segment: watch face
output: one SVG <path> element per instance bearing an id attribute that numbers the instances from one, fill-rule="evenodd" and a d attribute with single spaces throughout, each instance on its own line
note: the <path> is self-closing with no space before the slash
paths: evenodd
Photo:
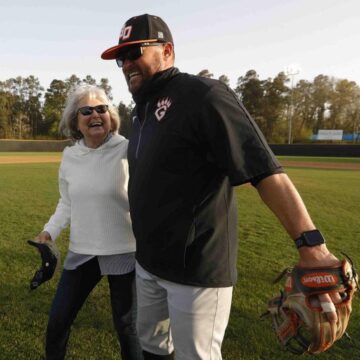
<path id="1" fill-rule="evenodd" d="M 307 246 L 313 246 L 317 245 L 322 244 L 325 242 L 323 237 L 319 231 L 317 230 L 312 231 L 304 232 L 303 235 L 305 242 Z"/>

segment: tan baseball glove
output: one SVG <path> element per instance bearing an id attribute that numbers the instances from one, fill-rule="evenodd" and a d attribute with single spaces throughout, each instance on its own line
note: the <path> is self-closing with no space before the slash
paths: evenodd
<path id="1" fill-rule="evenodd" d="M 284 347 L 291 352 L 299 355 L 305 353 L 316 354 L 326 351 L 337 340 L 343 336 L 347 328 L 352 308 L 352 301 L 354 293 L 359 287 L 358 282 L 358 277 L 351 259 L 347 257 L 339 267 L 313 268 L 302 268 L 298 266 L 283 271 L 274 282 L 278 281 L 286 275 L 285 289 L 280 292 L 280 296 L 275 297 L 268 302 L 268 311 L 261 317 L 268 316 L 272 318 L 274 329 L 279 340 Z M 339 304 L 327 303 L 320 303 L 317 294 L 338 292 L 342 300 Z M 336 311 L 338 320 L 330 322 L 326 316 L 326 312 Z"/>

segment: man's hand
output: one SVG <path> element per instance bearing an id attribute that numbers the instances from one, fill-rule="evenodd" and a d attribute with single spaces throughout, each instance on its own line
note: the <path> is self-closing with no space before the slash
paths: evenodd
<path id="1" fill-rule="evenodd" d="M 292 239 L 296 239 L 305 231 L 313 230 L 316 228 L 310 217 L 304 204 L 299 194 L 291 181 L 286 174 L 276 174 L 263 179 L 257 186 L 257 190 L 263 201 L 274 213 L 280 221 Z M 311 247 L 302 246 L 299 250 L 300 259 L 298 265 L 305 268 L 328 267 L 340 265 L 341 263 L 333 254 L 329 252 L 325 244 Z M 341 296 L 337 293 L 330 294 L 324 294 L 318 295 L 319 301 L 329 321 L 337 321 L 337 316 L 333 304 L 337 304 L 341 302 Z"/>
<path id="2" fill-rule="evenodd" d="M 341 262 L 328 250 L 325 244 L 312 247 L 301 247 L 299 250 L 300 260 L 298 264 L 300 267 L 309 268 L 327 267 L 340 266 Z M 338 304 L 342 302 L 341 293 L 335 292 L 329 294 L 327 293 L 318 295 L 319 304 L 325 314 L 330 322 L 336 322 L 338 319 L 336 311 L 334 304 Z M 313 305 L 317 305 L 317 301 L 314 301 Z"/>
<path id="3" fill-rule="evenodd" d="M 285 269 L 275 281 L 276 282 L 285 277 L 285 285 L 279 296 L 272 298 L 268 303 L 268 311 L 264 314 L 272 318 L 277 337 L 286 349 L 298 355 L 305 353 L 316 354 L 326 351 L 334 342 L 342 337 L 346 330 L 351 315 L 353 295 L 359 287 L 357 274 L 351 259 L 347 257 L 341 262 L 327 250 L 323 244 L 318 247 L 311 247 L 301 251 L 301 258 L 300 263 L 292 268 Z"/>

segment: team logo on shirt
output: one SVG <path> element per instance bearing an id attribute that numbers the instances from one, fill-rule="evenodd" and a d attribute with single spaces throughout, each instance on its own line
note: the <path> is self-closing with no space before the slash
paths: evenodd
<path id="1" fill-rule="evenodd" d="M 165 115 L 167 111 L 171 105 L 172 103 L 171 101 L 168 97 L 166 98 L 159 99 L 158 103 L 157 104 L 157 108 L 155 112 L 155 115 L 158 121 L 161 121 Z"/>

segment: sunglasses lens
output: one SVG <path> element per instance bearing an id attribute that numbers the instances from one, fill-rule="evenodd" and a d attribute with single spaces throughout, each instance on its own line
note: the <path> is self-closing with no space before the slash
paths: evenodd
<path id="1" fill-rule="evenodd" d="M 139 58 L 142 54 L 142 48 L 140 46 L 129 50 L 129 52 L 127 54 L 127 58 L 130 60 L 135 60 Z"/>
<path id="2" fill-rule="evenodd" d="M 132 48 L 131 48 L 124 52 L 120 54 L 116 60 L 118 67 L 122 67 L 126 59 L 133 61 L 139 58 L 142 54 L 142 48 L 141 46 L 137 46 Z"/>
<path id="3" fill-rule="evenodd" d="M 78 110 L 81 114 L 85 116 L 90 115 L 92 114 L 93 110 L 94 109 L 89 106 L 84 106 L 86 107 L 83 107 Z"/>
<path id="4" fill-rule="evenodd" d="M 120 69 L 123 65 L 124 60 L 123 60 L 122 56 L 121 59 L 119 56 L 116 60 L 116 62 L 119 68 L 120 66 Z"/>
<path id="5" fill-rule="evenodd" d="M 82 115 L 87 116 L 92 114 L 94 109 L 98 114 L 102 114 L 105 113 L 108 109 L 108 105 L 102 104 L 94 107 L 88 106 L 82 107 L 78 109 L 78 113 L 79 111 Z"/>
<path id="6" fill-rule="evenodd" d="M 108 109 L 108 105 L 97 105 L 99 106 L 95 106 L 94 109 L 95 109 L 97 113 L 101 114 L 105 113 Z"/>

